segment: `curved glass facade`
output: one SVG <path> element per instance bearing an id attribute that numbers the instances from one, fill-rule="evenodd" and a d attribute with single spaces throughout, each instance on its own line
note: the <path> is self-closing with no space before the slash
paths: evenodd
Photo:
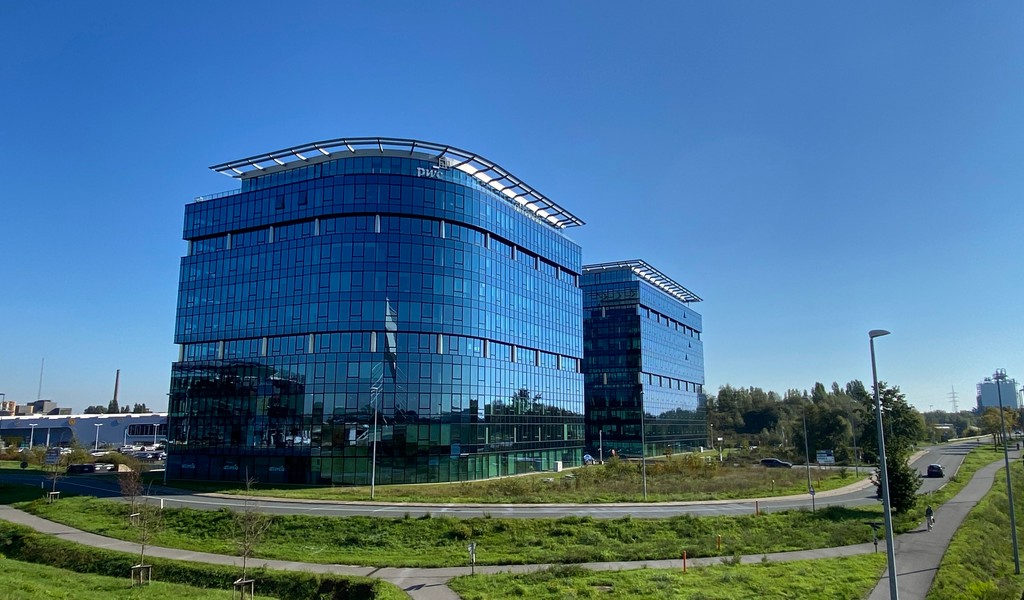
<path id="1" fill-rule="evenodd" d="M 706 444 L 706 402 L 703 394 L 704 374 L 701 316 L 686 304 L 701 300 L 642 261 L 585 266 L 582 278 L 584 297 L 584 355 L 587 443 L 595 452 L 603 444 L 605 458 L 614 450 L 628 456 L 640 456 L 641 450 L 650 455 L 692 450 Z"/>
<path id="2" fill-rule="evenodd" d="M 245 175 L 239 191 L 200 200 L 186 206 L 184 236 L 190 247 L 181 264 L 175 338 L 181 352 L 171 371 L 168 478 L 333 484 L 369 484 L 375 438 L 378 484 L 467 480 L 581 463 L 583 443 L 581 249 L 550 222 L 480 180 L 426 153 L 359 150 L 340 158 L 331 156 Z"/>

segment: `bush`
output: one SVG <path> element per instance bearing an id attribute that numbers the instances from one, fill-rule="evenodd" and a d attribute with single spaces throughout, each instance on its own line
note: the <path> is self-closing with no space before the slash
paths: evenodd
<path id="1" fill-rule="evenodd" d="M 76 572 L 126 578 L 135 562 L 135 555 L 84 546 L 38 533 L 24 527 L 0 522 L 0 554 L 15 560 L 43 564 Z M 332 600 L 337 599 L 370 600 L 390 593 L 390 586 L 384 582 L 362 577 L 351 577 L 317 573 L 274 571 L 258 569 L 254 573 L 259 594 L 289 599 Z M 230 589 L 240 573 L 237 567 L 152 558 L 147 561 L 153 565 L 154 579 L 206 588 Z"/>

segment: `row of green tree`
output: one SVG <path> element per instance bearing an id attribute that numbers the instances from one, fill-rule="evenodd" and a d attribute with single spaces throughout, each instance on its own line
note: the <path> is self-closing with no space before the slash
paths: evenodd
<path id="1" fill-rule="evenodd" d="M 810 391 L 788 390 L 783 396 L 757 388 L 736 388 L 726 385 L 708 399 L 708 422 L 711 435 L 724 438 L 725 445 L 762 448 L 762 454 L 769 453 L 802 462 L 806 451 L 813 462 L 818 450 L 831 450 L 837 463 L 851 465 L 859 463 L 878 464 L 877 424 L 873 392 L 857 379 L 842 386 L 834 382 L 829 390 L 819 382 Z M 891 504 L 898 513 L 913 508 L 920 483 L 919 475 L 909 464 L 908 460 L 918 442 L 938 441 L 943 437 L 992 434 L 994 443 L 999 443 L 1002 424 L 998 409 L 990 408 L 980 415 L 967 411 L 952 413 L 933 411 L 924 415 L 912 407 L 898 387 L 880 381 L 878 390 L 883 422 Z M 1006 430 L 1016 429 L 1019 421 L 1018 411 L 1005 410 Z"/>
<path id="2" fill-rule="evenodd" d="M 810 391 L 790 389 L 783 396 L 757 388 L 736 388 L 726 385 L 708 399 L 708 419 L 714 436 L 724 438 L 728 445 L 771 447 L 791 451 L 794 458 L 802 458 L 805 446 L 804 431 L 807 431 L 807 448 L 812 458 L 818 450 L 832 450 L 837 462 L 851 464 L 858 460 L 874 461 L 877 455 L 875 416 L 873 395 L 862 382 L 855 380 L 843 386 L 833 382 L 830 390 L 818 382 Z M 929 439 L 925 418 L 908 403 L 898 386 L 890 386 L 883 382 L 879 387 L 886 428 L 886 439 L 890 446 L 913 446 L 916 442 Z M 855 457 L 854 446 L 858 451 Z"/>
<path id="3" fill-rule="evenodd" d="M 130 410 L 127 404 L 122 407 L 119 405 L 116 399 L 112 399 L 106 407 L 99 405 L 93 405 L 86 407 L 83 414 L 143 414 L 150 413 L 153 411 L 147 407 L 145 403 L 135 403 Z"/>

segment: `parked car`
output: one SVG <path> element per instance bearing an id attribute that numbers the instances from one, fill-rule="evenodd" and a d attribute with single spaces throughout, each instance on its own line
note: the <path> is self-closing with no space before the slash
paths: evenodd
<path id="1" fill-rule="evenodd" d="M 944 476 L 944 472 L 943 467 L 939 464 L 930 464 L 927 468 L 927 477 L 932 478 L 936 477 L 940 478 Z"/>
<path id="2" fill-rule="evenodd" d="M 788 462 L 775 458 L 765 458 L 760 461 L 761 465 L 767 468 L 792 468 L 792 463 Z"/>

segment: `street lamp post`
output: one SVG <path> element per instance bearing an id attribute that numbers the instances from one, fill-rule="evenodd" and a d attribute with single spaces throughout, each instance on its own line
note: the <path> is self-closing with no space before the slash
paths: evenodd
<path id="1" fill-rule="evenodd" d="M 855 463 L 855 472 L 857 477 L 859 478 L 859 455 L 857 445 L 857 439 L 856 424 L 854 418 L 853 404 L 851 398 L 851 404 L 848 409 L 849 420 L 850 420 L 853 448 Z"/>
<path id="2" fill-rule="evenodd" d="M 713 424 L 709 424 L 710 430 L 710 448 L 713 452 L 714 448 L 714 426 Z"/>
<path id="3" fill-rule="evenodd" d="M 809 446 L 806 419 L 806 406 L 803 412 L 803 432 L 805 444 L 805 462 L 808 492 L 811 497 L 812 509 L 812 513 L 815 512 L 815 493 L 812 486 L 811 481 L 809 454 Z"/>
<path id="4" fill-rule="evenodd" d="M 891 509 L 884 442 L 884 434 L 874 347 L 874 338 L 889 335 L 890 331 L 882 330 L 870 330 L 869 335 L 876 418 L 882 496 L 887 552 L 887 563 L 889 574 L 890 600 L 898 600 L 897 576 L 893 535 Z"/>
<path id="5" fill-rule="evenodd" d="M 99 430 L 102 425 L 101 423 L 95 423 L 94 425 L 95 429 L 96 427 L 95 432 L 94 451 L 98 451 L 98 444 Z"/>
<path id="6" fill-rule="evenodd" d="M 39 424 L 31 424 L 29 425 L 30 429 L 30 444 L 29 449 L 31 450 L 34 446 L 34 430 L 37 426 Z"/>
<path id="7" fill-rule="evenodd" d="M 1009 506 L 1010 528 L 1013 547 L 1013 553 L 1015 569 L 1015 574 L 1020 575 L 1020 563 L 1015 518 L 1015 512 L 1009 460 L 1007 444 L 1008 441 L 1005 423 L 1005 418 L 1001 396 L 1001 384 L 1006 378 L 1005 369 L 997 369 L 993 377 L 996 384 L 998 402 L 1001 425 L 1001 429 L 1006 477 L 1007 490 Z"/>

